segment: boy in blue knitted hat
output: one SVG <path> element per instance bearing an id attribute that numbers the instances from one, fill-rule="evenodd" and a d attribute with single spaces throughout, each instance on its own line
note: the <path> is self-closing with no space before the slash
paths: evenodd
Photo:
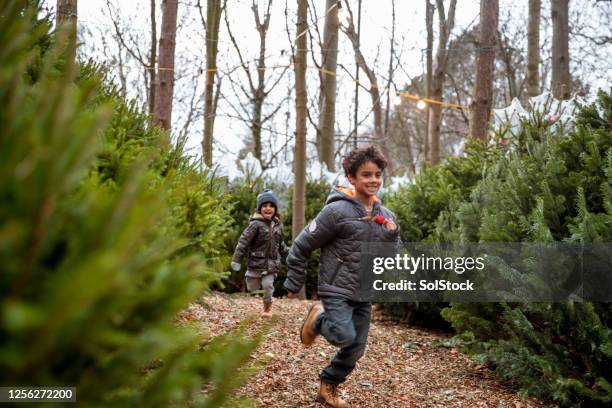
<path id="1" fill-rule="evenodd" d="M 278 210 L 278 201 L 272 190 L 266 189 L 257 196 L 257 205 L 256 212 L 249 218 L 249 224 L 243 232 L 240 237 L 232 259 L 231 268 L 236 272 L 240 272 L 241 261 L 246 254 L 248 258 L 247 269 L 245 279 L 246 285 L 249 292 L 263 288 L 264 292 L 263 301 L 263 316 L 270 316 L 274 289 L 274 280 L 279 270 L 281 257 L 286 257 L 288 253 L 288 248 L 283 240 L 282 226 Z"/>

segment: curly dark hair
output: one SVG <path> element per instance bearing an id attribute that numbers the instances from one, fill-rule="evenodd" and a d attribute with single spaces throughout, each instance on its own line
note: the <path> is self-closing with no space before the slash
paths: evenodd
<path id="1" fill-rule="evenodd" d="M 343 158 L 342 165 L 346 176 L 351 176 L 355 177 L 360 166 L 369 161 L 374 163 L 383 170 L 387 167 L 387 160 L 374 145 L 369 147 L 357 148 L 354 149 Z"/>

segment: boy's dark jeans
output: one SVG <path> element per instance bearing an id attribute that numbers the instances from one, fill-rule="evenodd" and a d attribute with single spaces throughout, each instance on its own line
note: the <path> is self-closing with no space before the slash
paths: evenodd
<path id="1" fill-rule="evenodd" d="M 363 356 L 365 351 L 371 315 L 371 303 L 351 301 L 343 298 L 327 297 L 321 299 L 325 310 L 317 319 L 314 326 L 314 330 L 326 338 L 329 343 L 341 348 L 334 357 L 328 366 L 322 370 L 320 377 L 323 381 L 333 384 L 339 384 L 345 381 L 347 376 L 354 370 L 357 361 Z"/>

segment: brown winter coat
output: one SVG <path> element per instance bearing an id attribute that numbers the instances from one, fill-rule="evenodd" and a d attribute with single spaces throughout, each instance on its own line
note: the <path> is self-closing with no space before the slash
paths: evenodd
<path id="1" fill-rule="evenodd" d="M 250 217 L 248 226 L 242 233 L 240 237 L 233 256 L 232 262 L 240 263 L 244 256 L 248 256 L 247 272 L 247 276 L 259 276 L 270 273 L 275 274 L 279 271 L 281 258 L 287 256 L 289 250 L 283 239 L 282 225 L 279 219 L 275 216 L 272 220 L 268 220 L 259 213 L 255 213 Z"/>

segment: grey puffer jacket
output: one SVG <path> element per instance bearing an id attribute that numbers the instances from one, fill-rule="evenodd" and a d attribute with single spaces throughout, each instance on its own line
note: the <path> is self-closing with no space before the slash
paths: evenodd
<path id="1" fill-rule="evenodd" d="M 359 300 L 357 293 L 360 287 L 359 271 L 362 245 L 365 242 L 399 242 L 399 224 L 394 231 L 389 231 L 373 219 L 379 213 L 386 218 L 390 218 L 397 224 L 395 215 L 376 201 L 369 217 L 363 204 L 352 196 L 354 191 L 337 186 L 331 192 L 324 207 L 314 220 L 310 222 L 294 241 L 287 258 L 288 273 L 283 287 L 292 292 L 298 292 L 305 283 L 307 262 L 310 255 L 316 248 L 321 248 L 320 267 L 318 278 L 318 296 L 323 297 L 340 297 L 352 300 Z"/>
<path id="2" fill-rule="evenodd" d="M 280 267 L 281 257 L 286 257 L 289 250 L 283 239 L 282 225 L 279 219 L 275 216 L 272 220 L 268 220 L 259 213 L 255 213 L 250 217 L 248 227 L 242 232 L 232 258 L 232 262 L 240 263 L 244 256 L 248 256 L 247 276 L 260 276 L 263 274 L 271 273 L 276 274 Z"/>

